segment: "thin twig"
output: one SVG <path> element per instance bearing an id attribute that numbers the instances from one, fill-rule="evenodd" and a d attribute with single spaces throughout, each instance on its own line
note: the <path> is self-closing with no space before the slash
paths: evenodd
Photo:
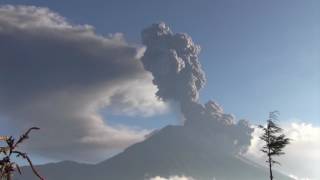
<path id="1" fill-rule="evenodd" d="M 14 147 L 18 147 L 16 146 L 21 143 L 25 140 L 29 138 L 29 133 L 33 130 L 38 130 L 41 128 L 36 127 L 32 127 L 30 128 L 22 135 L 20 137 L 16 143 L 15 143 Z"/>
<path id="2" fill-rule="evenodd" d="M 18 151 L 14 151 L 12 152 L 19 155 L 17 156 L 20 156 L 28 161 L 29 164 L 33 172 L 39 179 L 44 180 L 44 179 L 38 172 L 35 168 L 31 160 L 26 153 L 23 153 Z"/>

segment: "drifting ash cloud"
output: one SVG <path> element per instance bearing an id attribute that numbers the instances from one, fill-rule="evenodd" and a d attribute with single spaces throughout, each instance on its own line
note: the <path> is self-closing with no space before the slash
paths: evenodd
<path id="1" fill-rule="evenodd" d="M 115 113 L 150 116 L 157 113 L 163 113 L 166 109 L 166 104 L 155 97 L 157 89 L 152 83 L 152 76 L 145 71 L 139 59 L 145 49 L 127 43 L 121 34 L 115 34 L 109 37 L 97 35 L 92 27 L 88 25 L 73 25 L 67 22 L 62 16 L 45 8 L 30 6 L 0 6 L 0 49 L 1 53 L 0 64 L 0 115 L 8 120 L 8 125 L 16 132 L 20 132 L 31 126 L 41 126 L 41 131 L 31 139 L 26 148 L 40 155 L 58 160 L 62 159 L 95 162 L 111 153 L 117 152 L 134 143 L 143 140 L 148 131 L 124 126 L 111 126 L 106 123 L 104 118 L 99 115 L 99 110 L 106 107 L 113 109 Z M 136 95 L 142 89 L 146 89 L 142 95 Z"/>

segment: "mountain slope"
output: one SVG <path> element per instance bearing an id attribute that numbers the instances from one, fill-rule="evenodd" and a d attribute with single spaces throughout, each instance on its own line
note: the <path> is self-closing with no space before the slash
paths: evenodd
<path id="1" fill-rule="evenodd" d="M 198 180 L 211 180 L 215 178 L 219 180 L 263 180 L 267 179 L 267 171 L 262 167 L 241 157 L 235 153 L 225 151 L 226 146 L 222 143 L 218 144 L 221 134 L 211 131 L 204 130 L 200 132 L 196 129 L 186 126 L 167 126 L 144 141 L 136 144 L 128 148 L 123 152 L 107 160 L 95 165 L 88 165 L 69 162 L 65 162 L 54 164 L 43 165 L 38 167 L 42 174 L 49 180 L 61 179 L 72 180 L 83 180 L 87 179 L 94 180 L 142 180 L 159 175 L 165 177 L 172 175 L 184 175 L 193 177 Z M 35 179 L 32 175 L 29 170 L 24 170 L 30 172 L 26 172 L 21 179 L 28 180 Z M 291 179 L 276 172 L 275 177 L 278 179 L 284 180 Z"/>

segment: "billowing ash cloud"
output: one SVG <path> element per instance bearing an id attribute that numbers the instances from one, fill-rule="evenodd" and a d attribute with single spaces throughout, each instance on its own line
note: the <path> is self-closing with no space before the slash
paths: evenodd
<path id="1" fill-rule="evenodd" d="M 189 35 L 182 33 L 173 33 L 165 23 L 161 23 L 150 26 L 142 31 L 142 42 L 147 48 L 142 59 L 145 69 L 151 72 L 153 76 L 153 83 L 158 87 L 157 96 L 166 101 L 177 101 L 180 105 L 181 111 L 185 119 L 185 126 L 202 131 L 214 132 L 218 135 L 216 141 L 224 145 L 226 152 L 237 152 L 246 150 L 250 143 L 252 130 L 249 126 L 248 122 L 244 120 L 236 121 L 233 115 L 224 113 L 223 108 L 213 101 L 208 101 L 204 106 L 198 102 L 199 91 L 205 84 L 205 76 L 198 58 L 200 47 L 194 43 Z"/>
<path id="2" fill-rule="evenodd" d="M 198 59 L 198 55 L 200 51 L 200 47 L 193 43 L 192 39 L 187 34 L 179 33 L 173 33 L 168 26 L 167 27 L 164 23 L 154 24 L 150 27 L 143 30 L 142 35 L 142 43 L 148 47 L 142 59 L 145 69 L 153 73 L 154 78 L 153 80 L 154 84 L 158 86 L 157 96 L 161 98 L 167 100 L 173 99 L 179 101 L 198 101 L 199 91 L 205 84 L 205 77 Z"/>
<path id="3" fill-rule="evenodd" d="M 55 159 L 70 159 L 84 161 L 91 161 L 100 160 L 111 152 L 116 152 L 135 142 L 142 140 L 147 131 L 121 126 L 111 126 L 105 123 L 104 119 L 98 113 L 101 108 L 108 107 L 112 109 L 117 113 L 126 113 L 130 115 L 142 114 L 147 116 L 164 111 L 166 107 L 164 103 L 155 97 L 157 88 L 153 85 L 151 75 L 145 71 L 139 59 L 144 49 L 128 44 L 120 33 L 109 37 L 104 37 L 96 34 L 91 26 L 85 25 L 72 25 L 59 15 L 45 8 L 29 6 L 0 6 L 0 110 L 1 122 L 5 119 L 14 132 L 20 132 L 31 126 L 40 126 L 42 130 L 31 138 L 28 148 L 37 152 L 42 155 Z M 142 89 L 147 90 L 143 95 L 136 94 Z"/>

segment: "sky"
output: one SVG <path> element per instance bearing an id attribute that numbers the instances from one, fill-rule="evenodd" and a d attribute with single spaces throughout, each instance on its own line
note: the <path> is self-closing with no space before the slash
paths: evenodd
<path id="1" fill-rule="evenodd" d="M 62 3 L 58 1 L 14 0 L 7 1 L 3 0 L 3 4 L 25 4 L 48 7 L 67 18 L 71 22 L 77 24 L 89 24 L 95 27 L 96 32 L 103 35 L 119 32 L 123 33 L 128 41 L 140 43 L 140 30 L 152 23 L 163 21 L 170 25 L 178 32 L 187 32 L 202 49 L 200 56 L 200 60 L 207 75 L 208 83 L 201 93 L 201 100 L 213 99 L 219 102 L 228 111 L 240 118 L 245 118 L 257 123 L 265 120 L 269 111 L 277 110 L 281 112 L 281 120 L 297 119 L 310 122 L 314 124 L 319 124 L 320 114 L 319 106 L 320 99 L 319 95 L 320 89 L 319 51 L 320 45 L 319 1 L 314 0 L 302 1 L 295 0 L 271 1 L 252 1 L 248 0 L 242 1 L 237 0 L 223 1 L 219 0 L 211 1 L 194 1 L 188 0 L 183 3 L 169 0 L 159 1 L 69 1 Z M 151 127 L 162 126 L 168 122 L 153 121 L 154 123 L 146 122 L 144 126 Z"/>
<path id="2" fill-rule="evenodd" d="M 301 1 L 297 0 L 267 1 L 241 0 L 197 0 L 175 1 L 169 0 L 157 1 L 153 0 L 135 1 L 126 1 L 122 0 L 108 1 L 90 0 L 92 1 L 72 0 L 62 2 L 50 0 L 1 0 L 0 4 L 23 5 L 30 5 L 40 7 L 45 7 L 65 18 L 62 23 L 66 21 L 72 25 L 90 25 L 98 38 L 101 36 L 110 38 L 111 44 L 121 45 L 126 54 L 125 58 L 135 58 L 130 49 L 134 49 L 138 51 L 142 48 L 141 37 L 141 31 L 153 23 L 164 22 L 176 32 L 185 32 L 190 35 L 195 43 L 201 45 L 201 51 L 199 59 L 205 72 L 207 81 L 205 87 L 200 90 L 200 101 L 204 103 L 211 99 L 216 101 L 223 107 L 225 112 L 233 114 L 239 119 L 247 119 L 253 124 L 260 124 L 264 122 L 270 111 L 276 110 L 280 111 L 280 119 L 283 124 L 298 123 L 304 123 L 316 126 L 320 125 L 320 2 L 316 0 Z M 172 104 L 167 106 L 157 101 L 153 95 L 156 90 L 150 84 L 150 77 L 141 74 L 141 67 L 135 64 L 119 66 L 120 71 L 126 72 L 126 75 L 117 75 L 120 92 L 125 92 L 131 96 L 136 96 L 133 92 L 141 91 L 145 88 L 151 88 L 146 98 L 142 97 L 129 103 L 137 103 L 141 108 L 136 107 L 130 108 L 127 103 L 122 104 L 124 98 L 120 94 L 119 101 L 115 98 L 109 101 L 117 105 L 113 107 L 99 108 L 99 117 L 94 117 L 109 125 L 117 128 L 109 130 L 107 126 L 100 131 L 106 132 L 115 131 L 122 135 L 120 139 L 124 141 L 111 150 L 116 152 L 129 144 L 125 139 L 124 132 L 135 137 L 129 141 L 135 142 L 141 140 L 142 134 L 169 124 L 181 124 L 181 118 L 176 107 Z M 75 87 L 81 86 L 80 91 L 74 90 L 74 92 L 81 94 L 81 98 L 77 103 L 87 102 L 90 98 L 101 99 L 106 94 L 100 95 L 100 84 L 93 89 L 81 88 L 84 82 L 90 81 L 84 77 Z M 2 133 L 18 133 L 9 131 L 13 119 L 21 116 L 9 114 L 10 108 L 0 115 Z M 136 91 L 126 92 L 125 80 L 138 76 L 139 82 L 130 80 L 131 85 L 138 87 Z M 98 73 L 93 76 L 104 82 L 108 81 Z M 84 91 L 92 92 L 91 96 L 82 96 Z M 53 155 L 52 159 L 65 159 L 59 155 Z M 71 110 L 79 108 L 70 103 Z M 34 106 L 43 107 L 42 101 Z M 129 74 L 126 67 L 133 67 Z M 70 101 L 76 101 L 77 97 L 72 97 Z M 37 161 L 42 162 L 41 153 Z M 101 45 L 93 44 L 98 50 Z M 145 99 L 152 101 L 151 105 L 145 101 Z M 52 157 L 47 157 L 43 161 L 45 162 Z M 81 31 L 90 31 L 82 27 Z M 4 106 L 0 104 L 0 107 L 8 107 L 12 104 Z M 23 108 L 20 113 L 25 116 Z M 53 94 L 54 99 L 59 95 Z M 92 131 L 85 131 L 91 135 Z M 107 91 L 112 94 L 114 90 Z M 43 88 L 38 91 L 43 93 Z M 108 76 L 111 74 L 102 74 Z"/>

